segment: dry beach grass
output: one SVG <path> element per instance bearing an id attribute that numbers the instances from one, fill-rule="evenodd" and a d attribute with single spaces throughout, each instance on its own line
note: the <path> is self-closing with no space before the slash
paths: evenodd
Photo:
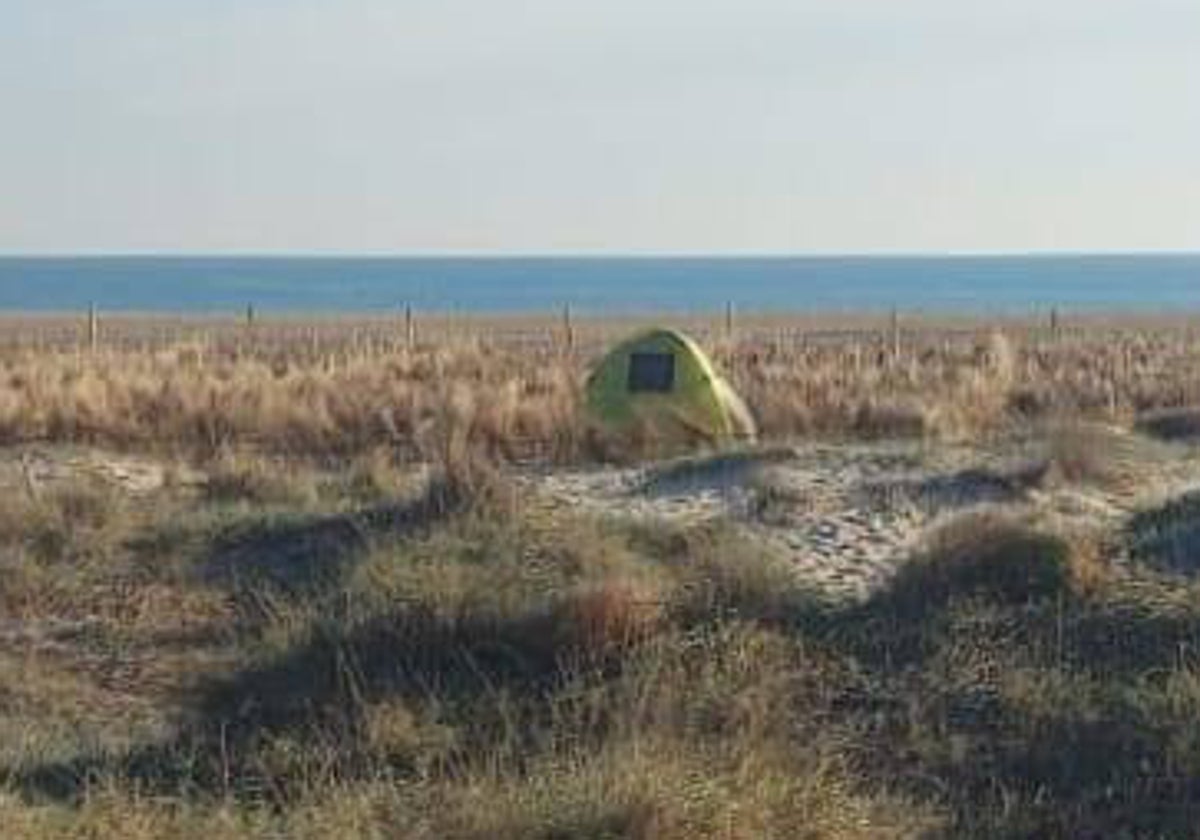
<path id="1" fill-rule="evenodd" d="M 81 348 L 68 338 L 0 343 L 0 425 L 9 453 L 93 446 L 151 455 L 166 471 L 154 492 L 127 492 L 86 474 L 14 482 L 0 498 L 0 819 L 4 837 L 308 837 L 519 838 L 1194 836 L 1200 804 L 1200 669 L 1199 508 L 1187 493 L 1086 531 L 1028 501 L 1054 487 L 1116 493 L 1155 482 L 1161 459 L 1187 459 L 1200 341 L 1183 325 L 1095 326 L 1057 336 L 1023 325 L 912 328 L 895 356 L 887 332 L 785 333 L 772 324 L 711 346 L 756 411 L 771 444 L 919 435 L 933 449 L 956 440 L 1035 436 L 1045 445 L 1037 469 L 995 474 L 1015 487 L 1013 498 L 948 512 L 915 545 L 895 576 L 862 601 L 830 603 L 734 522 L 660 523 L 541 508 L 515 473 L 591 457 L 576 408 L 579 383 L 604 334 L 578 324 L 573 347 L 486 332 L 408 346 L 352 333 L 287 337 L 262 323 L 256 337 L 183 335 Z M 679 466 L 650 471 L 651 479 L 685 473 Z M 805 504 L 780 492 L 772 505 Z"/>
<path id="2" fill-rule="evenodd" d="M 428 458 L 432 440 L 467 436 L 500 460 L 536 457 L 564 461 L 589 455 L 578 407 L 581 382 L 606 341 L 629 330 L 629 323 L 603 321 L 575 323 L 567 345 L 561 325 L 522 321 L 452 321 L 439 333 L 423 329 L 410 344 L 401 324 L 384 320 L 335 322 L 263 321 L 249 327 L 221 322 L 129 319 L 105 325 L 100 344 L 91 351 L 77 322 L 49 318 L 4 321 L 0 333 L 0 441 L 80 442 L 206 458 L 242 447 L 306 458 L 354 455 L 385 445 Z M 1149 431 L 1177 437 L 1191 435 L 1188 406 L 1200 404 L 1200 334 L 1183 320 L 1122 327 L 1099 320 L 1053 331 L 1016 320 L 1000 330 L 980 321 L 907 323 L 898 334 L 860 317 L 845 324 L 749 320 L 732 337 L 696 323 L 710 350 L 755 412 L 765 439 L 893 437 L 970 438 L 1036 421 L 1082 418 L 1124 424 L 1139 422 Z"/>

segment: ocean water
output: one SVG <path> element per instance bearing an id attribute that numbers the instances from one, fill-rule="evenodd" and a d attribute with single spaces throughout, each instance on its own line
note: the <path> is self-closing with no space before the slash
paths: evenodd
<path id="1" fill-rule="evenodd" d="M 1017 314 L 1053 307 L 1074 310 L 1200 311 L 1200 254 L 928 257 L 516 258 L 176 257 L 0 258 L 0 311 L 77 311 L 93 303 L 107 311 L 178 312 L 234 312 L 252 303 L 260 312 L 341 312 L 397 310 L 407 304 L 425 310 L 476 312 L 540 312 L 569 305 L 581 313 L 682 312 L 716 311 L 731 303 L 741 310 L 811 311 L 904 309 L 937 312 L 1000 312 Z"/>

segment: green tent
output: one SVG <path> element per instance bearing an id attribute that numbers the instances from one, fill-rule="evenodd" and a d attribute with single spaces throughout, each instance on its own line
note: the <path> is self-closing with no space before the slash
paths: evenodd
<path id="1" fill-rule="evenodd" d="M 718 444 L 755 437 L 754 421 L 742 400 L 716 371 L 704 352 L 689 337 L 670 329 L 655 329 L 627 340 L 610 351 L 599 363 L 586 382 L 586 408 L 592 427 L 608 440 L 633 443 L 652 442 L 675 446 L 699 443 Z"/>

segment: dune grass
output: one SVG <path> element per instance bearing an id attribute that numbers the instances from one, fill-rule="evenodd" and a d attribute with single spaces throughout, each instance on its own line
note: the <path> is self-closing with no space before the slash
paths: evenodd
<path id="1" fill-rule="evenodd" d="M 669 530 L 537 511 L 499 475 L 469 464 L 403 492 L 346 475 L 263 462 L 248 488 L 222 477 L 219 493 L 182 487 L 140 507 L 79 491 L 6 501 L 0 560 L 0 631 L 8 634 L 0 648 L 0 821 L 9 837 L 177 836 L 636 837 L 1187 836 L 1197 810 L 1200 602 L 1188 577 L 1106 572 L 1095 542 L 993 508 L 964 512 L 933 533 L 901 577 L 866 603 L 831 605 L 807 593 L 785 565 L 725 526 Z"/>
<path id="2" fill-rule="evenodd" d="M 619 323 L 567 347 L 515 329 L 450 333 L 409 344 L 398 339 L 395 327 L 313 326 L 288 322 L 214 334 L 151 320 L 125 327 L 136 340 L 111 327 L 95 353 L 81 346 L 69 327 L 62 336 L 35 320 L 0 324 L 0 442 L 46 441 L 91 443 L 208 458 L 246 448 L 303 458 L 346 458 L 387 446 L 423 460 L 439 455 L 436 450 L 468 436 L 495 458 L 571 461 L 595 456 L 579 408 L 580 389 L 587 372 L 611 338 L 623 334 Z M 705 345 L 749 404 L 768 442 L 815 436 L 834 439 L 895 437 L 972 438 L 1024 424 L 1072 419 L 1129 425 L 1139 418 L 1147 432 L 1175 437 L 1188 435 L 1189 406 L 1200 405 L 1200 390 L 1193 372 L 1200 363 L 1200 340 L 1189 330 L 1170 325 L 1122 330 L 1099 326 L 1051 336 L 1027 326 L 1007 330 L 936 328 L 907 330 L 897 355 L 883 333 L 748 329 L 733 339 L 710 336 Z"/>
<path id="3" fill-rule="evenodd" d="M 1121 534 L 1066 533 L 1055 522 L 1006 507 L 968 508 L 935 528 L 897 578 L 866 602 L 833 604 L 805 590 L 789 566 L 731 526 L 667 527 L 547 513 L 504 477 L 506 460 L 590 458 L 576 403 L 589 352 L 462 340 L 414 347 L 322 348 L 283 341 L 244 346 L 104 347 L 95 357 L 62 347 L 0 350 L 0 434 L 5 442 L 100 443 L 193 462 L 207 480 L 170 482 L 153 497 L 129 497 L 98 483 L 22 487 L 0 498 L 0 827 L 8 838 L 90 837 L 760 838 L 1192 836 L 1200 814 L 1200 601 L 1191 560 L 1198 513 L 1189 496 L 1138 514 Z M 1012 427 L 1056 429 L 1031 476 L 994 475 L 1004 500 L 1051 481 L 1121 487 L 1131 471 L 1153 470 L 1152 447 L 1113 427 L 1196 403 L 1190 371 L 1200 347 L 1187 333 L 1149 330 L 1135 335 L 1081 334 L 1051 341 L 1029 335 L 910 336 L 899 359 L 860 336 L 833 343 L 755 339 L 713 348 L 758 415 L 766 437 L 981 436 Z M 696 461 L 649 473 L 652 484 L 704 480 Z M 1113 564 L 1116 543 L 1129 548 L 1130 563 Z"/>

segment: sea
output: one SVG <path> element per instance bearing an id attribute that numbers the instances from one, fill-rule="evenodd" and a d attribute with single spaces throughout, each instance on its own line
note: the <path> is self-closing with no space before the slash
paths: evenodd
<path id="1" fill-rule="evenodd" d="M 1200 310 L 1200 253 L 1066 254 L 1016 256 L 543 257 L 106 256 L 102 257 L 0 257 L 0 310 L 12 312 L 68 312 L 93 306 L 111 312 L 217 313 L 254 307 L 260 313 L 355 313 L 397 311 L 407 306 L 420 310 L 489 313 L 543 312 L 568 306 L 581 313 L 708 312 L 734 306 L 743 311 L 813 312 L 896 309 L 942 313 L 1028 313 L 1045 310 L 1171 312 Z"/>

